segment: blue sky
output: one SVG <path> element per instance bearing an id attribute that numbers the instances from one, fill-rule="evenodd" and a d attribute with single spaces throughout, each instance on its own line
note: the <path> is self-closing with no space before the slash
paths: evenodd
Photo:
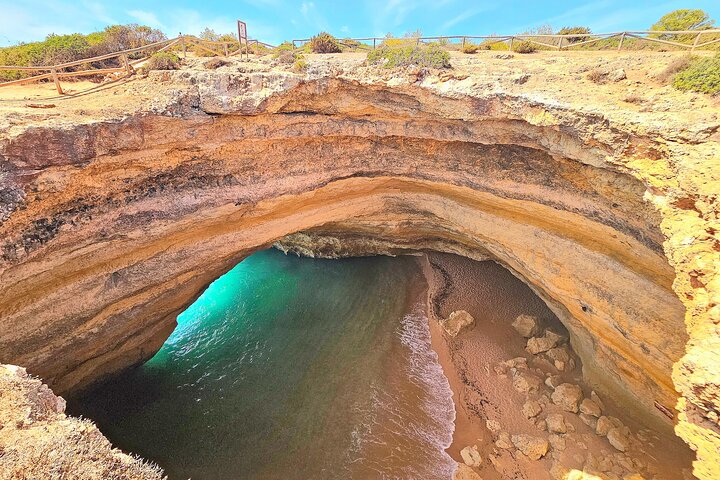
<path id="1" fill-rule="evenodd" d="M 88 33 L 116 23 L 140 23 L 162 29 L 171 37 L 180 32 L 197 34 L 206 26 L 222 33 L 235 31 L 234 21 L 239 18 L 247 21 L 250 37 L 274 44 L 287 39 L 304 38 L 324 29 L 338 36 L 382 36 L 390 31 L 397 35 L 419 29 L 426 35 L 518 33 L 542 24 L 549 24 L 556 28 L 574 25 L 589 26 L 596 32 L 647 28 L 664 13 L 679 8 L 701 8 L 720 21 L 720 0 L 659 1 L 655 0 L 606 0 L 584 1 L 549 0 L 535 1 L 507 0 L 375 0 L 341 1 L 309 0 L 301 1 L 279 0 L 206 0 L 202 2 L 183 0 L 144 1 L 134 0 L 0 0 L 0 46 L 42 39 L 49 33 Z"/>

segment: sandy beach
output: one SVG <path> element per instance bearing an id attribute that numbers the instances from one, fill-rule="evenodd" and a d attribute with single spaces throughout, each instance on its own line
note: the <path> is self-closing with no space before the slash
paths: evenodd
<path id="1" fill-rule="evenodd" d="M 551 375 L 556 382 L 579 385 L 588 399 L 592 390 L 583 384 L 580 359 L 566 346 L 572 360 L 560 371 L 544 354 L 534 355 L 525 350 L 527 341 L 511 325 L 520 314 L 536 316 L 545 327 L 567 338 L 567 331 L 544 303 L 527 286 L 498 264 L 489 261 L 479 262 L 448 254 L 429 253 L 418 260 L 428 283 L 427 304 L 433 346 L 450 384 L 457 413 L 453 441 L 448 451 L 452 458 L 462 464 L 461 449 L 475 445 L 484 462 L 473 470 L 484 480 L 508 478 L 540 480 L 556 478 L 571 470 L 584 470 L 606 478 L 620 478 L 629 473 L 638 473 L 668 480 L 681 478 L 688 473 L 690 458 L 684 450 L 662 436 L 639 426 L 630 419 L 621 418 L 620 410 L 607 398 L 602 413 L 619 417 L 633 430 L 631 446 L 623 453 L 614 448 L 605 437 L 595 433 L 596 418 L 589 419 L 590 426 L 577 414 L 563 410 L 550 399 L 553 389 L 543 382 Z M 549 440 L 548 453 L 538 460 L 532 460 L 502 438 L 520 434 Z M 463 330 L 454 338 L 445 332 L 439 321 L 458 310 L 466 310 L 475 320 L 474 327 Z M 547 415 L 562 416 L 566 433 L 548 432 Z M 530 417 L 522 411 L 526 402 L 538 402 L 542 412 Z M 658 448 L 669 453 L 659 458 L 651 456 Z M 510 361 L 521 357 L 527 360 L 527 368 L 517 362 Z M 530 380 L 531 388 L 527 388 L 525 378 Z M 495 431 L 488 429 L 488 420 Z"/>

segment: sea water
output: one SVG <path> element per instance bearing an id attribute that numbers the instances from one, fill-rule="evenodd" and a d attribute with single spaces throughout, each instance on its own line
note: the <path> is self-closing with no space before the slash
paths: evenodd
<path id="1" fill-rule="evenodd" d="M 455 462 L 443 451 L 451 442 L 455 413 L 448 383 L 431 348 L 428 324 L 417 285 L 423 281 L 412 259 L 375 257 L 335 260 L 300 258 L 269 250 L 252 255 L 216 281 L 178 319 L 177 328 L 153 358 L 70 401 L 70 412 L 93 419 L 115 446 L 160 464 L 171 479 L 372 479 L 376 478 L 431 479 L 451 478 Z"/>

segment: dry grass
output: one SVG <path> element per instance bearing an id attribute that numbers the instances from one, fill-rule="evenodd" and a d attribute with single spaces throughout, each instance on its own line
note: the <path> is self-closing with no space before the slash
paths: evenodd
<path id="1" fill-rule="evenodd" d="M 668 66 L 659 73 L 654 76 L 660 83 L 667 84 L 671 83 L 676 74 L 685 69 L 689 67 L 692 62 L 692 56 L 688 54 L 674 59 Z"/>
<path id="2" fill-rule="evenodd" d="M 38 380 L 27 375 L 22 369 L 16 370 L 0 365 L 0 450 L 0 480 L 160 480 L 165 478 L 159 467 L 115 449 L 92 422 L 63 416 L 65 404 Z"/>

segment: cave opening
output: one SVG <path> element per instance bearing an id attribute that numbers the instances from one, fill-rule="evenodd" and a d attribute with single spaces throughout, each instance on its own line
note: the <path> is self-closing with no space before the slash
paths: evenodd
<path id="1" fill-rule="evenodd" d="M 215 281 L 178 319 L 178 325 L 153 358 L 69 398 L 69 412 L 92 419 L 116 446 L 159 464 L 171 478 L 450 478 L 470 446 L 492 462 L 473 467 L 486 478 L 520 475 L 547 479 L 555 465 L 605 475 L 640 473 L 668 479 L 678 478 L 690 466 L 690 451 L 667 429 L 654 429 L 613 398 L 600 398 L 582 376 L 582 362 L 570 344 L 570 332 L 535 291 L 499 263 L 426 250 L 396 257 L 375 256 L 335 259 L 311 258 L 287 254 L 294 250 L 278 244 L 286 253 L 273 249 L 256 252 Z M 585 407 L 571 413 L 552 393 L 562 384 L 575 386 L 603 410 L 588 413 Z M 598 424 L 618 421 L 636 436 L 622 453 Z M 548 453 L 532 462 L 518 443 L 517 436 L 547 439 Z M 475 323 L 452 336 L 445 322 L 456 311 L 468 312 Z M 530 348 L 529 341 L 557 334 L 557 342 Z M 536 327 L 518 326 L 518 318 L 536 318 Z M 669 452 L 660 459 L 648 445 Z M 637 438 L 649 444 L 640 448 Z"/>

